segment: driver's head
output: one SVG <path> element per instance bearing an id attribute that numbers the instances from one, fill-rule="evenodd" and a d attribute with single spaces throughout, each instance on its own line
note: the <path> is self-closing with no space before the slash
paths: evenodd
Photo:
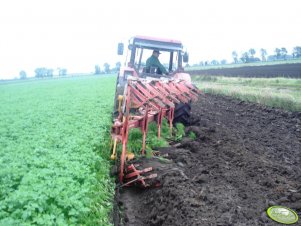
<path id="1" fill-rule="evenodd" d="M 159 57 L 159 56 L 161 53 L 160 54 L 159 50 L 154 50 L 153 53 L 154 56 Z"/>

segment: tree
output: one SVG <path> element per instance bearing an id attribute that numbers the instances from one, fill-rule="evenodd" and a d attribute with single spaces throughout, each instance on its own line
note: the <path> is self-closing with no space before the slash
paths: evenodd
<path id="1" fill-rule="evenodd" d="M 261 48 L 260 50 L 263 63 L 264 61 L 265 63 L 266 59 L 267 51 L 265 49 Z"/>
<path id="2" fill-rule="evenodd" d="M 286 60 L 287 52 L 286 48 L 282 47 L 280 51 L 280 52 L 282 59 Z"/>
<path id="3" fill-rule="evenodd" d="M 211 63 L 211 65 L 218 65 L 220 63 L 216 60 L 212 60 Z"/>
<path id="4" fill-rule="evenodd" d="M 113 73 L 114 73 L 119 71 L 121 67 L 121 62 L 116 62 L 115 65 L 116 66 L 109 71 Z"/>
<path id="5" fill-rule="evenodd" d="M 35 77 L 39 78 L 48 77 L 53 77 L 53 71 L 55 70 L 51 69 L 48 69 L 44 67 L 40 67 L 42 68 L 36 68 L 35 71 L 35 75 L 36 73 Z"/>
<path id="6" fill-rule="evenodd" d="M 238 55 L 236 51 L 233 51 L 232 54 L 233 59 L 235 64 L 238 63 Z"/>
<path id="7" fill-rule="evenodd" d="M 20 79 L 26 79 L 27 77 L 27 75 L 25 71 L 23 70 L 19 72 Z"/>
<path id="8" fill-rule="evenodd" d="M 224 60 L 221 60 L 221 64 L 223 65 L 227 64 L 227 60 L 226 59 L 222 59 Z"/>
<path id="9" fill-rule="evenodd" d="M 275 49 L 276 57 L 278 59 L 280 59 L 281 55 L 281 50 L 278 48 Z"/>
<path id="10" fill-rule="evenodd" d="M 99 65 L 95 65 L 95 74 L 97 75 L 101 73 L 100 66 Z"/>
<path id="11" fill-rule="evenodd" d="M 293 48 L 293 57 L 296 58 L 301 57 L 301 46 L 297 46 Z"/>
<path id="12" fill-rule="evenodd" d="M 46 74 L 47 77 L 53 77 L 53 71 L 55 70 L 51 69 L 47 69 Z"/>
<path id="13" fill-rule="evenodd" d="M 252 57 L 253 59 L 256 52 L 255 49 L 251 48 L 250 50 L 249 48 L 249 54 L 251 55 L 251 59 Z"/>
<path id="14" fill-rule="evenodd" d="M 240 57 L 241 61 L 245 63 L 249 63 L 250 61 L 249 53 L 248 52 L 244 52 L 241 57 L 241 59 Z"/>
<path id="15" fill-rule="evenodd" d="M 104 72 L 106 73 L 110 73 L 110 65 L 108 63 L 104 63 L 103 68 L 104 66 Z"/>
<path id="16" fill-rule="evenodd" d="M 121 66 L 121 62 L 116 62 L 115 67 L 116 65 L 116 70 L 119 71 Z"/>
<path id="17" fill-rule="evenodd" d="M 39 78 L 46 77 L 47 73 L 47 69 L 44 67 L 39 67 L 41 68 L 36 68 L 35 71 L 35 75 L 36 73 L 35 77 Z"/>
<path id="18" fill-rule="evenodd" d="M 63 68 L 59 68 L 59 76 L 63 76 L 67 75 L 67 69 Z"/>

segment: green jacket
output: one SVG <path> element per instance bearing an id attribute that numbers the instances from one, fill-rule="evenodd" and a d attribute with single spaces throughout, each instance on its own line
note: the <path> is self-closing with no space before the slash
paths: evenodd
<path id="1" fill-rule="evenodd" d="M 168 73 L 166 69 L 160 62 L 158 58 L 152 55 L 152 56 L 148 58 L 146 62 L 146 66 L 147 70 L 150 70 L 150 67 L 156 67 L 160 69 L 160 70 L 163 74 L 167 74 Z"/>

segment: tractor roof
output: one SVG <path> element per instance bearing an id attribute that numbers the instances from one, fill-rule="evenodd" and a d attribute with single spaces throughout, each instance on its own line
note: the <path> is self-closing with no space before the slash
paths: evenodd
<path id="1" fill-rule="evenodd" d="M 169 39 L 158 38 L 145 36 L 134 36 L 132 39 L 132 44 L 143 48 L 151 49 L 170 50 L 182 50 L 183 47 L 181 42 L 177 40 Z"/>

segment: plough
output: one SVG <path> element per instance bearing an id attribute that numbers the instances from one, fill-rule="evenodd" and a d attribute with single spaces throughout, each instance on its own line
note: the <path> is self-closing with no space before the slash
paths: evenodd
<path id="1" fill-rule="evenodd" d="M 142 140 L 141 155 L 145 154 L 148 125 L 151 122 L 155 122 L 158 129 L 158 138 L 160 138 L 163 118 L 167 119 L 171 133 L 173 124 L 176 106 L 182 104 L 190 105 L 191 101 L 196 101 L 200 92 L 197 88 L 187 81 L 180 79 L 166 78 L 162 79 L 146 78 L 142 78 L 130 76 L 125 84 L 123 95 L 118 95 L 118 115 L 114 120 L 111 131 L 112 141 L 112 152 L 111 159 L 115 160 L 117 157 L 117 144 L 122 146 L 121 154 L 118 156 L 119 162 L 119 182 L 124 185 L 128 186 L 134 183 L 139 183 L 144 187 L 149 187 L 147 180 L 157 177 L 157 174 L 145 174 L 153 171 L 152 167 L 137 169 L 142 166 L 131 164 L 127 165 L 127 161 L 133 159 L 134 155 L 127 152 L 127 146 L 129 134 L 129 131 L 134 128 L 140 128 L 142 132 Z"/>

